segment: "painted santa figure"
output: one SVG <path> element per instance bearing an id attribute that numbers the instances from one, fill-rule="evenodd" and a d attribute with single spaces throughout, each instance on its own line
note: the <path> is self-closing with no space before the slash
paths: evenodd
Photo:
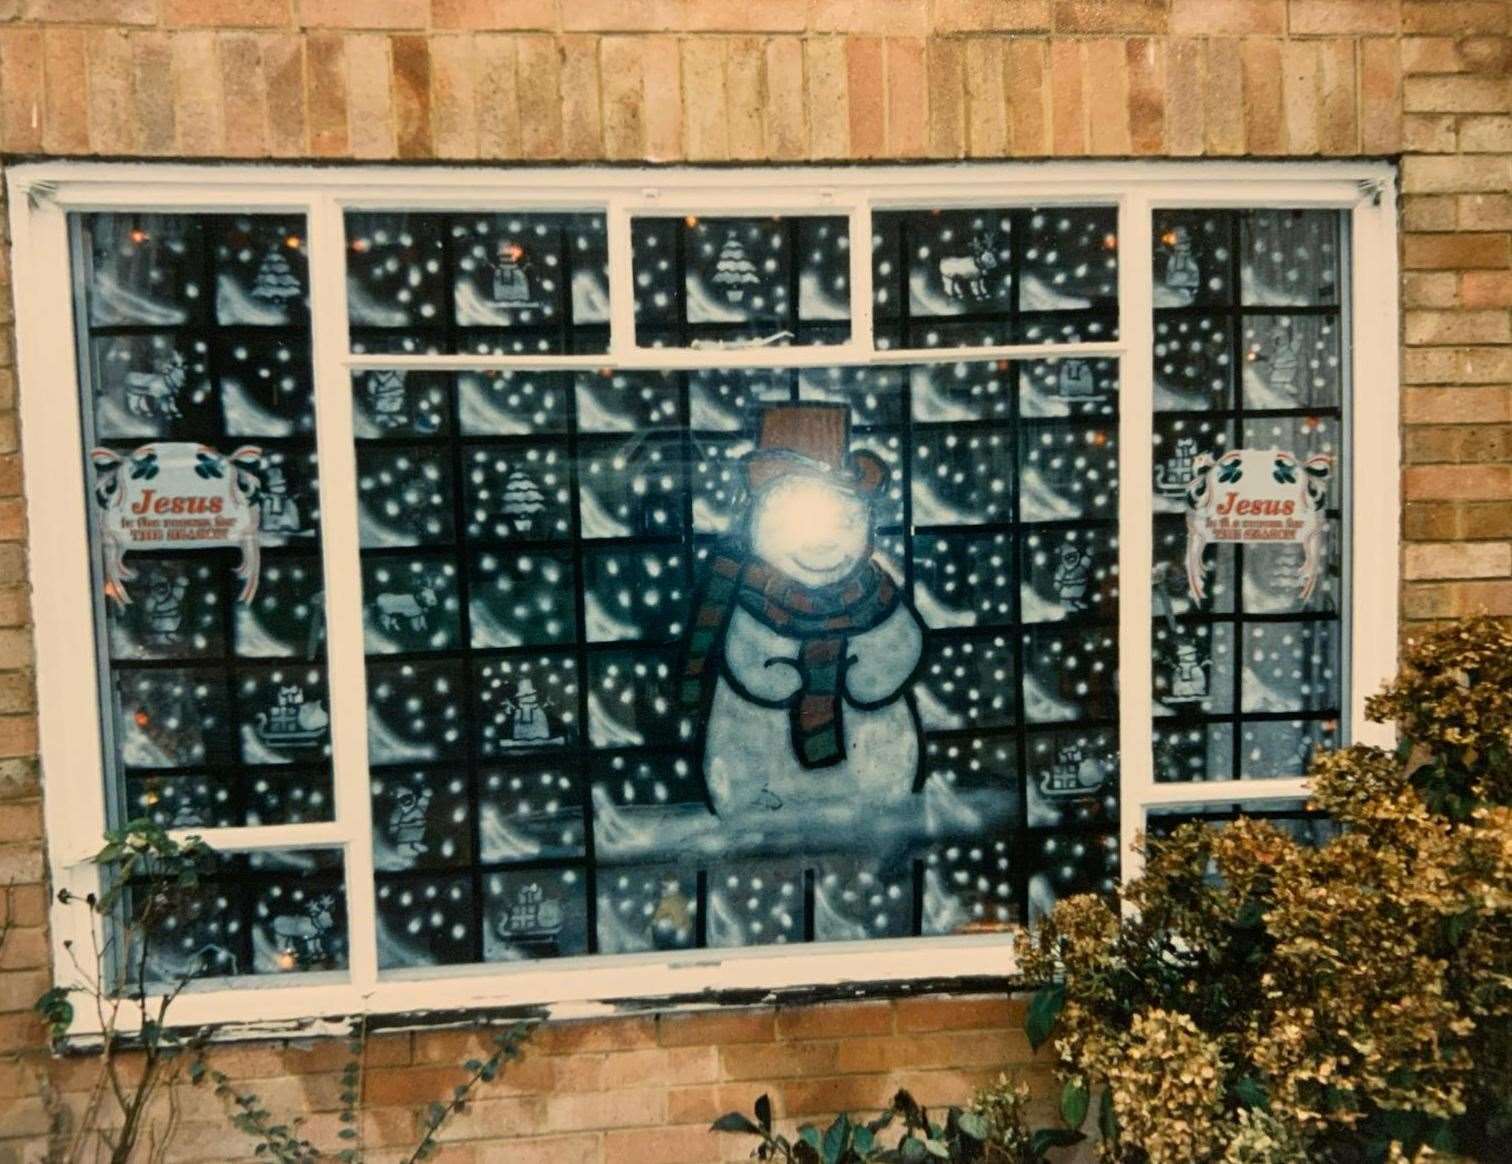
<path id="1" fill-rule="evenodd" d="M 911 689 L 924 643 L 920 620 L 873 551 L 873 506 L 887 478 L 887 468 L 873 453 L 849 448 L 849 412 L 844 406 L 805 403 L 767 407 L 760 415 L 758 445 L 744 460 L 748 500 L 729 539 L 713 557 L 689 641 L 682 696 L 701 729 L 703 770 L 710 807 L 720 818 L 806 821 L 839 809 L 870 816 L 915 795 L 921 782 L 921 728 Z"/>

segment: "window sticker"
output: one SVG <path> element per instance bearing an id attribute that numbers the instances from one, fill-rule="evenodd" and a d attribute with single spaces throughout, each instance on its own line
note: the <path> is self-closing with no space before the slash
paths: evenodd
<path id="1" fill-rule="evenodd" d="M 132 602 L 125 583 L 137 575 L 124 559 L 129 549 L 239 548 L 242 557 L 234 572 L 242 583 L 237 600 L 246 605 L 256 596 L 260 571 L 259 533 L 266 515 L 277 516 L 288 500 L 269 490 L 272 482 L 265 477 L 260 448 L 244 446 L 224 455 L 207 446 L 186 442 L 162 442 L 145 445 L 124 456 L 101 446 L 90 453 L 95 472 L 94 496 L 102 511 L 100 530 L 106 596 L 123 608 Z M 147 601 L 164 625 L 174 617 L 175 604 L 182 601 L 183 589 L 176 586 L 165 593 L 153 588 Z"/>
<path id="2" fill-rule="evenodd" d="M 1327 483 L 1332 471 L 1332 458 L 1324 453 L 1302 459 L 1281 450 L 1235 449 L 1215 459 L 1207 454 L 1197 455 L 1186 495 L 1188 542 L 1185 565 L 1191 597 L 1198 602 L 1207 596 L 1205 549 L 1213 543 L 1301 544 L 1304 552 L 1295 574 L 1301 600 L 1311 598 L 1325 567 L 1328 548 Z"/>

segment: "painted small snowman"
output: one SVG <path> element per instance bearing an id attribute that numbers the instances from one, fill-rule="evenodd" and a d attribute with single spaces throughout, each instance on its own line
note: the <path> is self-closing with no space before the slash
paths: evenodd
<path id="1" fill-rule="evenodd" d="M 869 814 L 906 800 L 920 788 L 921 729 L 911 689 L 922 653 L 922 624 L 894 580 L 873 555 L 873 504 L 887 477 L 887 468 L 873 453 L 849 450 L 849 412 L 844 406 L 806 403 L 766 407 L 760 418 L 758 447 L 744 459 L 748 499 L 732 537 L 711 560 L 704 593 L 690 635 L 682 696 L 701 728 L 703 769 L 710 806 L 722 819 L 816 821 L 814 814 L 830 808 Z"/>

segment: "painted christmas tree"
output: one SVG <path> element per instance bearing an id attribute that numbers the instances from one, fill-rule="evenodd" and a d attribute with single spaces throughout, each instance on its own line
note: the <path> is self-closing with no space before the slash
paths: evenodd
<path id="1" fill-rule="evenodd" d="M 544 496 L 535 481 L 523 471 L 516 469 L 507 478 L 504 491 L 502 511 L 512 521 L 518 532 L 527 532 L 532 528 L 534 516 L 545 509 Z"/>
<path id="2" fill-rule="evenodd" d="M 275 246 L 267 252 L 255 277 L 251 293 L 254 298 L 284 304 L 301 297 L 302 289 L 281 249 Z"/>
<path id="3" fill-rule="evenodd" d="M 713 278 L 714 283 L 724 288 L 727 299 L 732 303 L 741 302 L 748 287 L 759 282 L 754 263 L 750 260 L 745 249 L 735 234 L 731 233 L 722 246 Z"/>

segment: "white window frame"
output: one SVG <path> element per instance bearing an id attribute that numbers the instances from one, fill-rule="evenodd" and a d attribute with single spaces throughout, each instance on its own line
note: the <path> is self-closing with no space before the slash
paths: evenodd
<path id="1" fill-rule="evenodd" d="M 1008 935 L 935 937 L 636 955 L 597 955 L 512 964 L 378 973 L 366 729 L 351 368 L 642 368 L 791 366 L 1077 356 L 1120 357 L 1120 833 L 1125 877 L 1140 868 L 1134 845 L 1150 808 L 1304 797 L 1305 781 L 1289 777 L 1157 785 L 1153 775 L 1150 647 L 1152 542 L 1152 209 L 1162 207 L 1333 208 L 1349 214 L 1351 406 L 1342 483 L 1352 538 L 1346 553 L 1347 712 L 1352 740 L 1390 745 L 1390 730 L 1364 720 L 1363 701 L 1394 669 L 1398 611 L 1399 434 L 1396 174 L 1392 165 L 1371 162 L 1174 162 L 1152 161 L 921 165 L 842 168 L 335 168 L 44 162 L 9 169 L 21 423 L 36 645 L 39 731 L 51 887 L 81 895 L 99 890 L 98 868 L 90 864 L 106 822 L 74 316 L 67 214 L 74 211 L 291 212 L 307 215 L 336 819 L 328 822 L 204 831 L 221 851 L 330 846 L 344 850 L 350 941 L 349 971 L 197 983 L 172 1006 L 174 1025 L 227 1024 L 251 1035 L 344 1029 L 351 1016 L 533 1007 L 559 1018 L 614 1013 L 617 1000 L 688 1005 L 724 994 L 1011 977 L 1015 963 Z M 347 209 L 606 210 L 610 249 L 611 341 L 606 355 L 509 356 L 348 354 L 343 213 Z M 871 208 L 1115 204 L 1119 214 L 1119 339 L 1095 343 L 878 351 L 872 344 Z M 851 228 L 852 337 L 839 346 L 680 352 L 635 348 L 628 233 L 632 214 L 802 213 L 848 214 Z M 91 949 L 86 910 L 55 905 L 51 917 L 54 975 L 61 986 L 78 980 L 68 949 Z M 85 1038 L 100 1031 L 92 1008 L 78 1007 L 71 1034 Z"/>

